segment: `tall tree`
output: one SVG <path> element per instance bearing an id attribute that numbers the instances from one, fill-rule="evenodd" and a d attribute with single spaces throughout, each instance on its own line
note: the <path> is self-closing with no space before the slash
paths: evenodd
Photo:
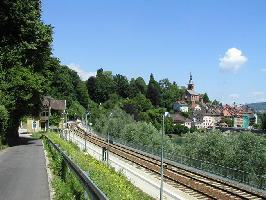
<path id="1" fill-rule="evenodd" d="M 7 85 L 1 87 L 2 92 L 9 96 L 9 100 L 6 105 L 9 115 L 8 137 L 18 138 L 17 132 L 21 118 L 26 115 L 37 115 L 41 104 L 41 96 L 44 90 L 45 81 L 44 74 L 46 63 L 49 59 L 51 55 L 52 30 L 51 26 L 44 24 L 41 20 L 41 4 L 39 0 L 1 0 L 0 4 L 0 63 L 1 78 Z"/>
<path id="2" fill-rule="evenodd" d="M 147 95 L 146 95 L 149 100 L 150 98 L 150 102 L 151 101 L 153 105 L 158 107 L 160 105 L 161 97 L 160 88 L 158 83 L 154 78 L 153 73 L 152 75 L 151 73 L 150 78 L 147 90 Z"/>
<path id="3" fill-rule="evenodd" d="M 88 90 L 87 90 L 85 82 L 84 82 L 80 80 L 77 85 L 76 91 L 77 93 L 77 99 L 82 106 L 86 109 L 88 108 L 89 99 Z"/>
<path id="4" fill-rule="evenodd" d="M 129 87 L 130 92 L 129 96 L 132 98 L 136 96 L 140 93 L 141 94 L 146 95 L 147 90 L 147 86 L 143 78 L 141 77 L 139 77 L 135 79 L 132 78 L 130 82 L 130 89 Z"/>
<path id="5" fill-rule="evenodd" d="M 205 103 L 209 103 L 210 101 L 208 96 L 207 93 L 204 93 L 203 98 L 203 102 Z"/>
<path id="6" fill-rule="evenodd" d="M 103 71 L 103 69 L 99 69 L 97 72 L 96 78 L 96 82 L 95 87 L 96 85 L 95 92 L 95 102 L 100 103 L 102 103 L 108 100 L 110 94 L 115 93 L 115 85 L 113 79 L 112 72 L 108 71 Z"/>
<path id="7" fill-rule="evenodd" d="M 179 89 L 176 83 L 172 83 L 167 79 L 162 79 L 164 80 L 160 80 L 159 83 L 161 91 L 161 101 L 160 105 L 163 107 L 167 108 L 168 111 L 172 110 L 173 104 L 176 100 L 180 100 L 181 99 L 184 92 L 184 90 L 183 89 Z"/>
<path id="8" fill-rule="evenodd" d="M 127 98 L 129 95 L 129 83 L 126 77 L 127 76 L 119 75 L 121 74 L 116 74 L 113 78 L 115 86 L 116 93 L 120 96 L 124 98 Z"/>
<path id="9" fill-rule="evenodd" d="M 91 76 L 87 81 L 86 84 L 88 92 L 89 95 L 92 100 L 96 102 L 96 97 L 95 93 L 96 89 L 96 77 Z"/>

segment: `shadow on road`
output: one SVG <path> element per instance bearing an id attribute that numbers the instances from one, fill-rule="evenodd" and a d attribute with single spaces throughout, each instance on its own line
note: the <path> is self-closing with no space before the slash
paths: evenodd
<path id="1" fill-rule="evenodd" d="M 14 146 L 25 145 L 33 144 L 36 142 L 33 142 L 39 139 L 33 138 L 29 135 L 26 135 L 20 134 L 20 137 L 16 138 L 10 138 L 8 141 L 8 143 L 10 147 Z"/>

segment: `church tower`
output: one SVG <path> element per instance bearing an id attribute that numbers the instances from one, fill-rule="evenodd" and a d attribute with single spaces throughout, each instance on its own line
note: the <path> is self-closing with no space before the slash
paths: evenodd
<path id="1" fill-rule="evenodd" d="M 192 75 L 190 72 L 190 77 L 187 89 L 190 90 L 194 91 L 195 87 L 194 88 L 194 84 L 192 80 Z"/>

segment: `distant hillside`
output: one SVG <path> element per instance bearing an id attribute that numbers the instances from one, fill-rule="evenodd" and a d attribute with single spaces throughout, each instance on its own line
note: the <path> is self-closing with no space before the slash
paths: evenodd
<path id="1" fill-rule="evenodd" d="M 256 103 L 246 104 L 257 112 L 262 112 L 266 111 L 266 102 L 262 102 L 260 103 Z"/>

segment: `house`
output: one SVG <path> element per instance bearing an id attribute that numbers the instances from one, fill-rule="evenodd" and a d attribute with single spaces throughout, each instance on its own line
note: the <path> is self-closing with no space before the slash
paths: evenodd
<path id="1" fill-rule="evenodd" d="M 216 110 L 211 108 L 207 109 L 203 107 L 201 110 L 195 110 L 193 114 L 193 118 L 195 123 L 195 126 L 201 128 L 215 128 L 217 124 L 221 121 L 221 117 L 219 112 Z"/>
<path id="2" fill-rule="evenodd" d="M 184 125 L 188 128 L 190 129 L 192 126 L 192 120 L 187 118 L 185 121 Z"/>
<path id="3" fill-rule="evenodd" d="M 174 113 L 176 114 L 170 114 L 171 119 L 172 118 L 174 125 L 179 124 L 180 124 L 184 125 L 186 121 L 186 118 L 180 114 L 178 113 Z"/>
<path id="4" fill-rule="evenodd" d="M 196 111 L 200 111 L 201 110 L 201 106 L 199 104 L 193 103 L 192 102 L 191 108 Z"/>
<path id="5" fill-rule="evenodd" d="M 170 114 L 171 119 L 172 118 L 174 125 L 178 124 L 182 124 L 181 125 L 185 126 L 190 129 L 192 126 L 193 125 L 193 121 L 191 119 L 187 118 L 186 118 L 180 114 L 178 113 L 174 113 L 176 114 Z"/>
<path id="6" fill-rule="evenodd" d="M 33 132 L 44 131 L 48 130 L 49 122 L 49 116 L 51 116 L 51 110 L 55 110 L 60 112 L 61 113 L 65 113 L 66 105 L 66 100 L 58 100 L 51 98 L 53 97 L 45 96 L 42 101 L 42 109 L 39 116 L 37 117 L 32 117 L 27 119 L 27 132 L 31 133 Z M 61 127 L 63 123 L 63 121 L 62 120 Z"/>
<path id="7" fill-rule="evenodd" d="M 174 111 L 183 112 L 188 112 L 189 108 L 186 102 L 182 101 L 178 101 L 173 104 L 173 109 Z"/>

